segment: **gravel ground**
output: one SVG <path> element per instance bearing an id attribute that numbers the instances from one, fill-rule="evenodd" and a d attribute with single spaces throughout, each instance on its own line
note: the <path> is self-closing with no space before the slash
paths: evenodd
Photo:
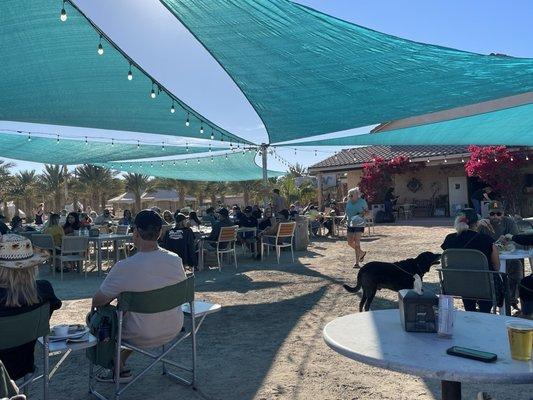
<path id="1" fill-rule="evenodd" d="M 306 252 L 298 252 L 296 263 L 290 263 L 290 255 L 283 252 L 281 266 L 272 258 L 262 263 L 241 255 L 237 272 L 232 266 L 219 271 L 205 271 L 197 274 L 196 297 L 223 305 L 222 311 L 207 318 L 198 335 L 198 391 L 177 384 L 160 375 L 160 369 L 155 369 L 126 393 L 124 399 L 315 399 L 440 399 L 440 383 L 367 366 L 339 355 L 327 347 L 322 338 L 322 330 L 326 323 L 338 316 L 357 312 L 359 297 L 346 293 L 340 284 L 354 281 L 353 253 L 342 240 L 321 239 L 312 243 Z M 440 251 L 439 246 L 446 234 L 451 233 L 451 221 L 436 219 L 376 227 L 375 235 L 364 238 L 363 248 L 369 252 L 365 261 L 379 260 L 393 261 L 415 256 L 422 251 Z M 82 323 L 89 308 L 90 298 L 102 280 L 92 275 L 86 280 L 76 274 L 67 274 L 64 281 L 51 280 L 58 294 L 64 301 L 63 308 L 54 314 L 52 323 Z M 51 399 L 87 399 L 87 363 L 83 353 L 74 353 L 58 371 L 51 384 Z M 464 399 L 474 399 L 477 392 L 484 389 L 498 399 L 529 399 L 533 392 L 533 385 L 509 385 L 463 384 Z M 397 308 L 396 293 L 384 290 L 377 293 L 372 309 Z M 139 369 L 146 361 L 142 356 L 136 355 L 130 359 L 132 369 Z M 426 285 L 434 287 L 439 277 L 432 270 L 424 279 Z M 188 360 L 189 354 L 184 348 L 173 355 L 175 359 Z M 40 386 L 34 386 L 30 398 L 40 398 Z M 104 392 L 111 393 L 108 386 L 101 386 Z M 43 269 L 42 276 L 49 274 Z"/>

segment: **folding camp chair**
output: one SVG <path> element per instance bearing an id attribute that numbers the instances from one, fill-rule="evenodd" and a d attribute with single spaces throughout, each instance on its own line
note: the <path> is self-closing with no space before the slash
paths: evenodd
<path id="1" fill-rule="evenodd" d="M 49 303 L 45 303 L 37 308 L 25 313 L 11 316 L 0 317 L 0 329 L 1 335 L 0 346 L 0 350 L 3 350 L 19 346 L 37 339 L 43 336 L 43 374 L 36 377 L 30 372 L 24 379 L 23 382 L 18 384 L 19 389 L 26 389 L 30 384 L 38 379 L 43 378 L 43 396 L 44 400 L 48 400 L 49 368 L 49 344 L 48 335 L 50 331 L 49 323 L 50 313 Z"/>
<path id="2" fill-rule="evenodd" d="M 208 241 L 206 240 L 203 242 L 212 244 L 215 248 L 217 260 L 219 271 L 221 271 L 221 263 L 224 254 L 232 255 L 230 254 L 233 253 L 234 261 L 235 265 L 235 269 L 237 269 L 236 247 L 238 228 L 240 228 L 236 225 L 232 226 L 226 227 L 221 227 L 218 239 L 217 241 Z M 207 250 L 204 246 L 204 251 L 208 251 Z"/>
<path id="3" fill-rule="evenodd" d="M 88 237 L 70 236 L 64 236 L 62 239 L 61 254 L 57 257 L 60 261 L 60 272 L 61 280 L 63 280 L 63 264 L 67 262 L 71 262 L 80 263 L 83 270 L 83 265 L 86 258 L 86 254 L 88 247 Z M 87 272 L 85 269 L 85 277 L 87 277 Z"/>
<path id="4" fill-rule="evenodd" d="M 161 361 L 163 365 L 163 374 L 175 379 L 179 382 L 196 387 L 196 328 L 194 304 L 194 275 L 179 283 L 159 289 L 143 292 L 127 292 L 119 294 L 117 305 L 118 332 L 117 333 L 115 363 L 114 371 L 120 371 L 121 359 L 121 349 L 126 348 L 145 355 L 153 359 L 149 365 L 135 376 L 131 381 L 121 387 L 120 380 L 120 373 L 115 373 L 114 380 L 114 390 L 113 399 L 118 400 L 127 389 Z M 167 311 L 188 303 L 191 319 L 191 330 L 181 335 L 177 332 L 178 336 L 163 346 L 160 351 L 149 351 L 125 342 L 122 338 L 122 324 L 124 312 L 131 312 L 151 314 Z M 175 347 L 190 336 L 192 340 L 192 367 L 187 367 L 171 360 L 166 357 Z M 89 376 L 89 392 L 99 398 L 106 400 L 109 399 L 95 390 L 93 385 L 95 376 L 99 371 L 95 371 L 91 362 Z M 190 372 L 193 377 L 189 380 L 168 371 L 167 366 L 172 366 Z"/>
<path id="5" fill-rule="evenodd" d="M 278 224 L 278 230 L 276 236 L 268 235 L 263 235 L 261 238 L 261 257 L 263 261 L 265 246 L 268 251 L 270 247 L 275 247 L 276 251 L 278 265 L 280 261 L 281 248 L 286 247 L 290 247 L 291 250 L 292 260 L 294 263 L 294 248 L 293 244 L 294 240 L 294 234 L 296 223 L 294 222 L 284 222 Z M 290 243 L 285 241 L 290 237 Z"/>
<path id="6" fill-rule="evenodd" d="M 497 305 L 497 298 L 494 281 L 494 275 L 499 275 L 500 273 L 489 269 L 488 261 L 486 257 L 482 252 L 472 249 L 449 249 L 444 251 L 441 257 L 441 262 L 442 268 L 437 269 L 440 281 L 442 294 L 450 295 L 464 299 L 477 300 L 487 300 L 492 302 L 494 313 Z"/>
<path id="7" fill-rule="evenodd" d="M 56 252 L 56 247 L 54 243 L 52 235 L 35 233 L 30 237 L 31 243 L 32 241 L 33 246 L 43 250 L 47 250 L 50 251 L 50 255 L 51 263 L 50 268 L 55 276 Z"/>

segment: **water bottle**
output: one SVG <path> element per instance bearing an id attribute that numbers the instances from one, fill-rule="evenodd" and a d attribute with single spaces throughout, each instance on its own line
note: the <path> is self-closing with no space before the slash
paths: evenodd
<path id="1" fill-rule="evenodd" d="M 453 297 L 448 295 L 439 295 L 438 322 L 438 335 L 442 337 L 450 338 L 453 334 L 454 315 L 455 311 L 454 310 Z"/>

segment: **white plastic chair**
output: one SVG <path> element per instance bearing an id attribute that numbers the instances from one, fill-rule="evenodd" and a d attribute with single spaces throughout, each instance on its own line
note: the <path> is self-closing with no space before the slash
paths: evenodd
<path id="1" fill-rule="evenodd" d="M 276 236 L 268 235 L 263 235 L 261 238 L 261 259 L 264 260 L 265 246 L 268 251 L 270 247 L 275 247 L 276 251 L 278 265 L 280 261 L 281 248 L 286 247 L 290 247 L 291 251 L 292 260 L 294 263 L 294 248 L 293 244 L 294 240 L 294 234 L 296 223 L 294 222 L 284 222 L 278 224 L 278 228 Z M 290 242 L 285 242 L 283 241 L 290 238 Z"/>
<path id="2" fill-rule="evenodd" d="M 62 238 L 61 253 L 58 257 L 60 261 L 60 268 L 61 280 L 63 280 L 63 263 L 70 262 L 81 262 L 81 267 L 84 268 L 84 262 L 86 258 L 86 254 L 88 247 L 88 237 L 70 236 L 65 236 Z M 85 269 L 85 277 L 87 276 L 87 272 Z"/>
<path id="3" fill-rule="evenodd" d="M 226 254 L 230 255 L 233 253 L 235 268 L 237 271 L 236 243 L 237 241 L 238 225 L 227 227 L 222 227 L 220 231 L 219 236 L 217 241 L 205 241 L 206 243 L 210 243 L 216 247 L 216 252 L 219 271 L 221 271 L 221 263 L 223 255 Z M 204 251 L 208 251 L 205 248 Z"/>

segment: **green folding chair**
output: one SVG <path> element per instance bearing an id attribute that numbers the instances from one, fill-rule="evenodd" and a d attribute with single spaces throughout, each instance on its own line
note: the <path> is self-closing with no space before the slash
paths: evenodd
<path id="1" fill-rule="evenodd" d="M 143 292 L 127 292 L 119 294 L 117 305 L 117 317 L 118 327 L 114 365 L 114 371 L 120 371 L 121 359 L 121 349 L 126 348 L 140 353 L 153 359 L 151 363 L 141 371 L 129 382 L 121 386 L 119 373 L 115 373 L 113 399 L 118 400 L 127 389 L 160 362 L 163 364 L 163 374 L 168 376 L 183 384 L 190 385 L 196 388 L 196 331 L 194 312 L 194 275 L 179 283 L 159 289 Z M 143 349 L 123 341 L 122 336 L 122 324 L 124 312 L 131 312 L 151 314 L 167 311 L 181 306 L 188 303 L 191 311 L 191 330 L 180 334 L 174 339 L 162 346 L 160 351 L 156 352 Z M 192 340 L 192 366 L 188 367 L 170 360 L 166 356 L 179 344 L 190 336 Z M 91 363 L 89 375 L 89 392 L 102 400 L 109 399 L 95 390 L 93 385 L 95 377 L 99 371 L 95 371 Z M 187 379 L 169 371 L 166 366 L 172 366 L 191 373 L 191 379 Z"/>
<path id="2" fill-rule="evenodd" d="M 48 336 L 50 332 L 49 320 L 50 316 L 50 307 L 48 302 L 33 310 L 24 313 L 11 316 L 0 317 L 0 329 L 1 335 L 0 350 L 4 350 L 19 346 L 37 339 L 43 336 L 43 374 L 36 376 L 28 374 L 29 377 L 24 379 L 22 383 L 18 384 L 19 388 L 23 389 L 36 380 L 43 378 L 43 399 L 48 400 L 49 372 L 49 343 Z"/>

